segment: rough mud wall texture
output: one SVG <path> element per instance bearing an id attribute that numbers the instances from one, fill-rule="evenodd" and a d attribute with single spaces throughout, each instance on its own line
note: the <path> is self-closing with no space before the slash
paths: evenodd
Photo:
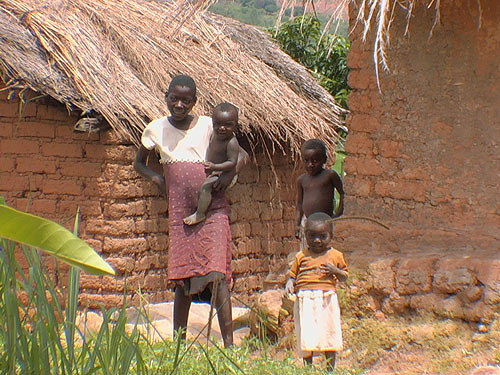
<path id="1" fill-rule="evenodd" d="M 425 7 L 423 1 L 416 6 L 410 19 L 406 36 L 407 12 L 397 5 L 390 33 L 390 45 L 387 51 L 390 72 L 380 72 L 380 93 L 377 88 L 373 62 L 373 32 L 368 34 L 367 42 L 362 42 L 362 24 L 354 22 L 358 9 L 354 4 L 350 6 L 350 24 L 355 26 L 350 35 L 351 45 L 348 61 L 350 67 L 349 84 L 354 89 L 348 100 L 351 111 L 347 121 L 350 132 L 345 146 L 349 154 L 345 162 L 346 214 L 363 215 L 379 219 L 391 227 L 390 232 L 362 221 L 338 224 L 339 246 L 349 251 L 359 251 L 369 254 L 422 252 L 431 249 L 445 253 L 460 250 L 469 253 L 475 251 L 497 252 L 500 241 L 500 201 L 498 197 L 500 154 L 500 30 L 497 23 L 500 18 L 500 2 L 495 0 L 467 1 L 440 1 L 440 19 L 433 28 L 436 17 L 435 9 Z M 482 6 L 480 15 L 477 4 Z"/>
<path id="2" fill-rule="evenodd" d="M 494 315 L 495 311 L 500 311 L 500 283 L 498 278 L 500 271 L 500 259 L 493 260 L 489 258 L 456 256 L 455 254 L 441 254 L 437 252 L 432 254 L 428 253 L 411 256 L 385 256 L 371 262 L 365 271 L 359 274 L 360 278 L 354 281 L 351 287 L 366 291 L 365 307 L 373 311 L 379 310 L 386 314 L 402 314 L 418 310 L 426 310 L 444 318 L 462 319 L 467 321 L 489 323 Z"/>
<path id="3" fill-rule="evenodd" d="M 19 101 L 7 100 L 6 93 L 0 93 L 0 193 L 12 207 L 51 219 L 70 229 L 78 206 L 81 211 L 80 236 L 102 255 L 117 270 L 117 278 L 81 274 L 81 303 L 103 303 L 108 306 L 120 304 L 124 294 L 133 302 L 138 302 L 140 297 L 136 292 L 140 289 L 142 297 L 151 302 L 164 301 L 173 297 L 167 281 L 168 228 L 167 205 L 154 186 L 136 174 L 132 166 L 137 148 L 109 131 L 97 134 L 77 133 L 72 131 L 77 118 L 69 115 L 64 106 L 53 102 L 27 104 L 19 117 Z M 255 289 L 260 288 L 269 272 L 281 264 L 293 245 L 294 185 L 285 184 L 278 190 L 269 163 L 264 157 L 257 156 L 259 167 L 253 166 L 243 171 L 236 186 L 228 193 L 231 204 L 231 229 L 234 241 L 233 260 L 235 297 L 247 302 Z M 286 157 L 277 155 L 274 160 L 279 178 L 287 181 L 290 177 L 289 161 Z M 64 284 L 66 268 L 60 264 L 59 280 Z"/>
<path id="4" fill-rule="evenodd" d="M 373 217 L 390 226 L 389 231 L 367 222 L 342 222 L 337 225 L 337 246 L 347 252 L 348 263 L 363 265 L 362 272 L 369 276 L 366 287 L 376 309 L 392 313 L 423 309 L 445 316 L 460 318 L 471 321 L 488 320 L 494 310 L 500 311 L 500 201 L 498 197 L 500 154 L 500 30 L 497 23 L 500 18 L 500 4 L 497 0 L 465 1 L 447 1 L 440 1 L 440 18 L 433 28 L 436 18 L 435 8 L 424 7 L 425 1 L 418 2 L 407 25 L 407 12 L 396 5 L 387 54 L 390 72 L 380 71 L 380 92 L 377 87 L 373 62 L 373 32 L 369 33 L 366 42 L 362 42 L 362 24 L 354 22 L 359 9 L 354 4 L 350 5 L 351 48 L 348 58 L 350 68 L 349 83 L 354 90 L 347 100 L 352 111 L 347 120 L 349 134 L 346 144 L 348 155 L 345 161 L 346 214 Z M 482 6 L 480 15 L 477 4 Z"/>

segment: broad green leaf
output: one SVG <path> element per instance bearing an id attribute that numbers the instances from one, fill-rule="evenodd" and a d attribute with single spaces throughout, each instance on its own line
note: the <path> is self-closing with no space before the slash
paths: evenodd
<path id="1" fill-rule="evenodd" d="M 335 163 L 332 167 L 332 169 L 336 171 L 338 175 L 342 178 L 344 177 L 344 170 L 343 166 L 344 164 L 344 160 L 346 156 L 346 152 L 342 150 L 337 150 L 336 152 Z"/>
<path id="2" fill-rule="evenodd" d="M 107 263 L 87 244 L 82 240 L 60 225 L 52 221 L 30 214 L 16 210 L 5 205 L 0 205 L 0 237 L 40 249 L 71 265 L 79 267 L 86 272 L 94 274 L 109 274 L 114 275 L 115 273 L 111 266 Z"/>

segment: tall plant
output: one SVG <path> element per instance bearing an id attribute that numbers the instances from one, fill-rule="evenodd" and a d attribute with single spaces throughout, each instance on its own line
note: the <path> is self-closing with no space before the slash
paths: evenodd
<path id="1" fill-rule="evenodd" d="M 147 373 L 141 348 L 141 336 L 135 326 L 130 333 L 125 329 L 126 319 L 125 303 L 122 309 L 102 310 L 103 321 L 98 332 L 93 335 L 85 335 L 77 326 L 77 315 L 80 268 L 96 274 L 114 274 L 112 268 L 92 249 L 76 236 L 78 225 L 78 213 L 73 234 L 54 222 L 0 205 L 0 238 L 0 270 L 0 373 L 9 375 L 20 374 L 130 374 L 132 369 L 137 374 Z M 56 285 L 50 272 L 41 260 L 37 249 L 16 243 L 5 238 L 34 245 L 70 264 L 67 287 Z"/>
<path id="2" fill-rule="evenodd" d="M 291 56 L 296 61 L 306 67 L 319 83 L 323 87 L 335 98 L 338 104 L 347 109 L 347 104 L 346 99 L 350 89 L 347 83 L 348 68 L 347 65 L 347 55 L 350 45 L 348 41 L 345 37 L 331 33 L 327 33 L 322 36 L 322 27 L 319 19 L 315 15 L 307 14 L 281 24 L 278 30 L 273 30 L 273 36 L 278 43 L 281 49 Z"/>

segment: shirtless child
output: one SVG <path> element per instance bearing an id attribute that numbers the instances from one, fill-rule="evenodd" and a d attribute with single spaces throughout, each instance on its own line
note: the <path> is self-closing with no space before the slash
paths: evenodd
<path id="1" fill-rule="evenodd" d="M 238 108 L 230 103 L 222 103 L 215 107 L 212 116 L 213 131 L 208 148 L 204 165 L 208 176 L 200 188 L 198 198 L 197 211 L 183 220 L 186 225 L 194 225 L 205 220 L 212 198 L 212 189 L 214 184 L 222 173 L 232 171 L 236 166 L 238 160 L 239 144 L 234 134 L 238 123 Z"/>
<path id="2" fill-rule="evenodd" d="M 333 170 L 323 168 L 327 160 L 326 146 L 320 139 L 311 139 L 304 142 L 301 148 L 301 155 L 305 166 L 306 172 L 298 177 L 297 182 L 297 195 L 295 225 L 295 234 L 296 238 L 301 238 L 301 224 L 303 219 L 316 212 L 323 212 L 332 217 L 342 216 L 343 210 L 344 193 L 342 182 L 339 175 Z M 334 200 L 335 189 L 337 190 L 340 196 L 338 208 L 335 213 Z"/>

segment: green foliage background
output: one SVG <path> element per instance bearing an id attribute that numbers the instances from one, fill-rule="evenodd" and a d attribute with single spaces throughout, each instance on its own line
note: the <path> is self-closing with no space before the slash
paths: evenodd
<path id="1" fill-rule="evenodd" d="M 331 33 L 327 33 L 322 36 L 322 32 L 323 28 L 320 21 L 316 16 L 307 14 L 307 15 L 297 17 L 282 24 L 276 32 L 275 28 L 270 30 L 282 50 L 289 54 L 292 58 L 307 68 L 312 75 L 316 78 L 320 85 L 328 91 L 331 95 L 335 97 L 337 103 L 347 110 L 347 103 L 346 99 L 350 89 L 347 83 L 347 78 L 349 70 L 347 66 L 347 55 L 350 45 L 348 39 L 342 36 Z"/>

